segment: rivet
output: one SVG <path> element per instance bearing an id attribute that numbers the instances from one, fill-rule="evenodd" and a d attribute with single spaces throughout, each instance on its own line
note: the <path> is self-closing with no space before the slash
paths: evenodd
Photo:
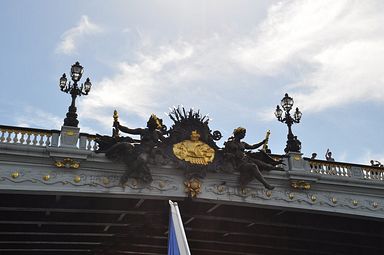
<path id="1" fill-rule="evenodd" d="M 353 200 L 352 203 L 355 207 L 356 206 L 358 205 L 358 201 L 357 200 Z"/>
<path id="2" fill-rule="evenodd" d="M 377 202 L 373 202 L 372 205 L 375 209 L 376 208 L 378 207 L 378 203 Z"/>
<path id="3" fill-rule="evenodd" d="M 312 194 L 311 199 L 314 203 L 315 202 L 317 198 L 314 194 L 313 196 Z"/>
<path id="4" fill-rule="evenodd" d="M 289 193 L 288 197 L 291 199 L 295 198 L 294 197 L 294 194 L 293 193 Z"/>
<path id="5" fill-rule="evenodd" d="M 79 183 L 81 181 L 81 177 L 77 175 L 77 176 L 74 177 L 74 181 L 75 183 Z"/>
<path id="6" fill-rule="evenodd" d="M 337 203 L 337 199 L 334 197 L 333 196 L 331 200 L 332 202 L 332 203 L 336 204 Z"/>
<path id="7" fill-rule="evenodd" d="M 46 181 L 48 181 L 50 179 L 50 175 L 49 174 L 44 176 L 43 175 L 43 180 Z"/>
<path id="8" fill-rule="evenodd" d="M 109 178 L 105 177 L 103 179 L 103 184 L 108 185 L 110 183 Z"/>
<path id="9" fill-rule="evenodd" d="M 14 180 L 15 179 L 19 177 L 20 176 L 19 172 L 16 171 L 12 173 L 11 176 Z"/>
<path id="10" fill-rule="evenodd" d="M 266 192 L 266 196 L 269 197 L 273 196 L 272 195 L 272 191 L 268 190 Z"/>

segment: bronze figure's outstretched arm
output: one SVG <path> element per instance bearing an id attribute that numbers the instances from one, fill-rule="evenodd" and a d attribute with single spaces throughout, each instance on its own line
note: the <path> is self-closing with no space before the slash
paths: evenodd
<path id="1" fill-rule="evenodd" d="M 143 129 L 142 128 L 138 128 L 132 129 L 122 125 L 117 121 L 116 123 L 115 121 L 115 127 L 116 125 L 117 129 L 125 133 L 131 134 L 140 135 L 143 133 Z"/>
<path id="2" fill-rule="evenodd" d="M 244 148 L 250 150 L 256 149 L 263 145 L 265 145 L 263 144 L 267 141 L 265 140 L 264 140 L 259 143 L 251 145 L 245 142 L 243 142 L 244 144 Z"/>

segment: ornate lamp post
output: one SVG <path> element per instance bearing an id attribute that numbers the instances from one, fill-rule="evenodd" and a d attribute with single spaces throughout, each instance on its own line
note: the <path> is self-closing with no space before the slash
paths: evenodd
<path id="1" fill-rule="evenodd" d="M 75 105 L 75 101 L 78 96 L 84 95 L 88 95 L 92 85 L 89 78 L 86 79 L 85 83 L 78 87 L 78 82 L 81 78 L 83 73 L 83 67 L 77 61 L 71 68 L 71 77 L 73 84 L 72 85 L 70 81 L 68 84 L 65 72 L 60 79 L 60 83 L 59 84 L 61 91 L 71 94 L 72 100 L 71 104 L 68 109 L 68 114 L 67 112 L 66 117 L 64 120 L 64 126 L 68 126 L 77 127 L 79 122 L 77 119 L 77 115 L 76 111 L 77 109 Z"/>
<path id="2" fill-rule="evenodd" d="M 286 153 L 291 152 L 300 152 L 301 148 L 301 143 L 297 138 L 297 137 L 293 135 L 291 127 L 293 123 L 299 123 L 302 116 L 302 114 L 297 107 L 292 117 L 290 113 L 291 108 L 292 109 L 294 102 L 292 98 L 288 96 L 287 92 L 284 97 L 281 101 L 281 106 L 283 110 L 277 105 L 275 113 L 276 118 L 281 122 L 286 124 L 288 127 L 287 144 L 285 149 L 284 150 Z M 283 118 L 283 114 L 284 112 L 284 116 Z"/>

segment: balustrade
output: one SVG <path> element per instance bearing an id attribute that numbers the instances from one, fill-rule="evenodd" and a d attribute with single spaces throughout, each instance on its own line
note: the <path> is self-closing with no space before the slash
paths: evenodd
<path id="1" fill-rule="evenodd" d="M 378 180 L 383 181 L 384 179 L 384 168 L 382 167 L 363 167 L 362 170 L 363 174 L 363 178 L 365 179 L 372 180 Z"/>
<path id="2" fill-rule="evenodd" d="M 82 149 L 93 151 L 97 150 L 98 146 L 98 145 L 95 141 L 96 136 L 95 135 L 91 135 L 86 133 L 80 133 L 79 148 Z"/>
<path id="3" fill-rule="evenodd" d="M 30 128 L 16 127 L 0 125 L 0 143 L 13 144 L 27 145 L 38 146 L 57 146 L 57 143 L 59 135 L 59 131 L 55 130 L 49 130 Z"/>
<path id="4" fill-rule="evenodd" d="M 345 164 L 334 162 L 314 160 L 309 160 L 310 172 L 319 174 L 336 176 L 347 177 L 351 177 L 351 166 Z"/>
<path id="5" fill-rule="evenodd" d="M 60 130 L 47 130 L 41 129 L 20 127 L 8 126 L 0 125 L 0 144 L 15 144 L 33 146 L 39 146 L 44 147 L 48 146 L 57 147 L 59 144 Z M 92 151 L 97 150 L 98 146 L 95 140 L 96 136 L 85 133 L 81 133 L 79 139 L 79 148 Z"/>

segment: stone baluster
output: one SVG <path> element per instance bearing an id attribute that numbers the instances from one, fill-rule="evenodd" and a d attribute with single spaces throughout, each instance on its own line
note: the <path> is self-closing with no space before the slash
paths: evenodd
<path id="1" fill-rule="evenodd" d="M 21 136 L 19 142 L 20 140 L 20 144 L 24 144 L 25 140 L 24 138 L 25 134 L 25 131 L 22 131 L 20 132 Z"/>
<path id="2" fill-rule="evenodd" d="M 92 148 L 91 141 L 92 143 L 92 138 L 90 137 L 89 136 L 87 140 L 88 140 L 87 146 L 87 150 L 91 150 Z"/>
<path id="3" fill-rule="evenodd" d="M 33 139 L 32 144 L 35 145 L 37 144 L 37 135 L 34 131 L 33 135 Z"/>
<path id="4" fill-rule="evenodd" d="M 8 136 L 7 134 L 6 142 L 9 143 L 10 143 L 12 139 L 11 138 L 12 132 L 14 131 L 10 130 L 7 130 Z"/>
<path id="5" fill-rule="evenodd" d="M 39 142 L 39 144 L 41 147 L 44 143 L 45 134 L 43 133 L 39 133 L 40 138 L 38 144 Z"/>
<path id="6" fill-rule="evenodd" d="M 32 132 L 30 131 L 28 131 L 27 134 L 28 135 L 26 140 L 26 144 L 29 145 L 31 142 L 31 136 Z"/>
<path id="7" fill-rule="evenodd" d="M 0 140 L 2 144 L 5 140 L 5 136 L 4 138 L 5 132 L 5 130 L 3 129 L 0 130 L 1 131 L 1 135 Z"/>
<path id="8" fill-rule="evenodd" d="M 14 142 L 12 143 L 18 143 L 19 140 L 18 139 L 19 131 L 15 130 L 14 131 L 14 136 L 12 141 Z"/>
<path id="9" fill-rule="evenodd" d="M 50 142 L 52 134 L 48 133 L 46 135 L 46 144 L 44 145 L 49 146 L 51 144 L 51 140 Z"/>

